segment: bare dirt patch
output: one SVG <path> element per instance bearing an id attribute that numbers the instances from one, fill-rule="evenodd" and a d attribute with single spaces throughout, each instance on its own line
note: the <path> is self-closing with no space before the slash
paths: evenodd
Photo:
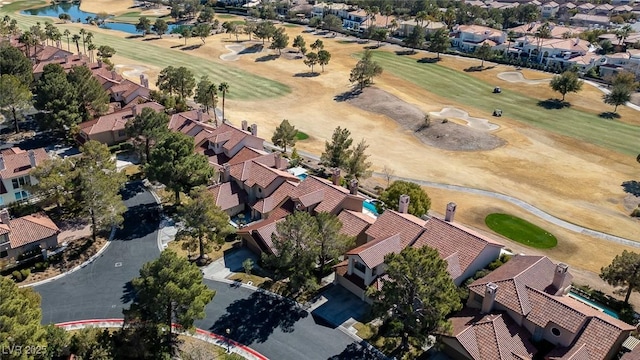
<path id="1" fill-rule="evenodd" d="M 497 77 L 502 80 L 513 83 L 537 84 L 542 84 L 547 83 L 551 80 L 550 78 L 544 79 L 538 79 L 534 80 L 526 79 L 522 73 L 517 71 L 513 72 L 503 72 L 498 74 Z"/>
<path id="2" fill-rule="evenodd" d="M 492 150 L 505 144 L 504 140 L 485 131 L 452 122 L 445 118 L 438 116 L 432 116 L 431 126 L 427 127 L 423 126 L 425 115 L 417 106 L 406 102 L 391 94 L 378 88 L 366 88 L 360 93 L 353 96 L 347 96 L 339 97 L 338 101 L 344 98 L 349 103 L 361 109 L 384 115 L 394 120 L 405 129 L 412 131 L 417 138 L 427 145 L 446 150 L 457 151 L 475 151 Z"/>

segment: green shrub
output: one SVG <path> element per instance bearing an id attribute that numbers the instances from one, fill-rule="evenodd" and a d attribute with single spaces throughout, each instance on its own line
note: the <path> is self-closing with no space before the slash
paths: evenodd
<path id="1" fill-rule="evenodd" d="M 20 272 L 22 276 L 23 280 L 25 280 L 29 277 L 31 273 L 30 269 L 21 269 Z"/>
<path id="2" fill-rule="evenodd" d="M 16 282 L 20 282 L 23 281 L 23 277 L 20 271 L 17 270 L 12 272 L 12 276 Z"/>
<path id="3" fill-rule="evenodd" d="M 41 272 L 47 269 L 49 265 L 48 262 L 39 262 L 35 264 L 34 269 L 35 272 Z"/>
<path id="4" fill-rule="evenodd" d="M 640 217 L 640 206 L 635 209 L 634 209 L 630 215 L 630 216 L 635 217 Z"/>

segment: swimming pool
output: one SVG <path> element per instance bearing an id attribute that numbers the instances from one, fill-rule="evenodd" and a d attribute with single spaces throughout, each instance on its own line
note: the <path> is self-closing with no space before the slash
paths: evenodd
<path id="1" fill-rule="evenodd" d="M 617 313 L 612 310 L 581 296 L 577 294 L 571 292 L 567 295 L 577 300 L 597 309 L 617 319 L 619 319 L 619 317 Z"/>
<path id="2" fill-rule="evenodd" d="M 297 175 L 296 175 L 300 180 L 304 180 L 306 179 L 308 175 L 306 173 L 302 173 Z"/>
<path id="3" fill-rule="evenodd" d="M 371 200 L 365 200 L 363 203 L 363 210 L 365 209 L 369 211 L 375 215 L 376 216 L 380 215 L 379 214 L 375 205 Z"/>

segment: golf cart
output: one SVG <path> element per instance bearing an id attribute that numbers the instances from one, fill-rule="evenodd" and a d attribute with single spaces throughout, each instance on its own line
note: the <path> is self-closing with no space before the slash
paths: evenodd
<path id="1" fill-rule="evenodd" d="M 493 89 L 493 93 L 496 94 L 497 94 L 501 93 L 501 89 L 500 87 L 496 87 Z"/>
<path id="2" fill-rule="evenodd" d="M 500 109 L 494 109 L 493 114 L 493 116 L 497 117 L 501 117 L 502 115 L 502 110 Z"/>

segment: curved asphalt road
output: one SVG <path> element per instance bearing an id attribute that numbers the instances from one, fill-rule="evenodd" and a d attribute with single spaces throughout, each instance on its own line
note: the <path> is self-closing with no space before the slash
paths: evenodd
<path id="1" fill-rule="evenodd" d="M 157 234 L 158 223 L 151 214 L 158 209 L 154 197 L 139 183 L 128 184 L 122 195 L 128 208 L 123 227 L 116 235 L 109 247 L 93 262 L 84 268 L 54 281 L 33 287 L 42 297 L 43 324 L 89 319 L 122 318 L 122 309 L 127 307 L 131 299 L 127 285 L 130 280 L 138 275 L 143 264 L 158 257 Z M 293 360 L 304 359 L 363 359 L 371 357 L 362 353 L 352 338 L 337 328 L 326 327 L 317 323 L 309 313 L 298 308 L 290 301 L 240 287 L 231 286 L 226 283 L 205 280 L 206 284 L 217 292 L 215 298 L 206 308 L 206 318 L 195 323 L 197 327 L 223 335 L 226 329 L 230 329 L 230 338 L 253 348 L 271 359 Z"/>

